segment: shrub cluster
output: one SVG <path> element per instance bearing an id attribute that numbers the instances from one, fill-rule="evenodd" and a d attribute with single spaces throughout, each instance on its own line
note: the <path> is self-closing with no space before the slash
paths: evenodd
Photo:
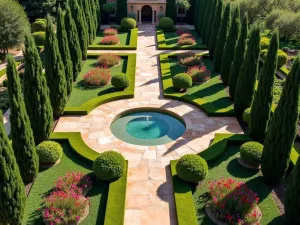
<path id="1" fill-rule="evenodd" d="M 209 190 L 212 200 L 209 205 L 209 206 L 215 214 L 218 219 L 233 225 L 234 224 L 256 224 L 261 217 L 261 213 L 256 210 L 257 205 L 259 200 L 258 195 L 248 188 L 248 187 L 245 183 L 237 181 L 231 178 L 227 179 L 223 179 L 212 181 L 214 182 L 209 183 Z"/>
<path id="2" fill-rule="evenodd" d="M 106 28 L 103 32 L 104 35 L 106 36 L 117 35 L 118 34 L 118 30 L 113 28 Z"/>
<path id="3" fill-rule="evenodd" d="M 192 52 L 188 52 L 184 53 L 180 53 L 177 57 L 179 64 L 179 65 L 188 67 L 197 66 L 203 66 L 202 57 Z"/>
<path id="4" fill-rule="evenodd" d="M 34 39 L 36 46 L 44 46 L 46 37 L 46 33 L 43 31 L 37 31 L 39 32 L 34 32 L 32 35 Z"/>
<path id="5" fill-rule="evenodd" d="M 102 45 L 116 45 L 120 43 L 120 39 L 116 36 L 107 36 L 103 37 L 100 43 Z"/>
<path id="6" fill-rule="evenodd" d="M 133 29 L 135 28 L 137 24 L 136 25 L 136 21 L 135 19 L 128 17 L 126 17 L 122 19 L 120 24 L 122 29 Z"/>
<path id="7" fill-rule="evenodd" d="M 192 154 L 189 154 L 182 156 L 178 161 L 176 165 L 176 170 L 178 177 L 185 181 L 195 183 L 197 183 L 203 180 L 204 180 L 207 175 L 208 171 L 208 166 L 205 160 L 201 157 L 197 155 Z"/>
<path id="8" fill-rule="evenodd" d="M 263 150 L 263 145 L 257 142 L 251 141 L 252 142 L 247 142 L 243 144 L 240 148 L 240 154 L 242 159 L 249 164 L 254 166 L 258 166 L 260 163 Z"/>
<path id="9" fill-rule="evenodd" d="M 178 28 L 176 31 L 176 33 L 177 35 L 188 34 L 190 33 L 190 29 L 186 27 L 180 27 L 182 28 Z"/>
<path id="10" fill-rule="evenodd" d="M 195 37 L 192 35 L 188 33 L 183 33 L 185 34 L 182 34 L 179 38 L 177 42 L 180 45 L 194 45 L 196 42 Z"/>
<path id="11" fill-rule="evenodd" d="M 125 165 L 126 165 L 124 157 L 120 154 L 114 151 L 106 151 L 108 152 L 101 153 L 95 160 L 93 164 L 93 170 L 98 180 L 103 181 L 110 181 L 115 180 L 119 178 L 124 174 L 125 170 Z"/>
<path id="12" fill-rule="evenodd" d="M 123 73 L 118 73 L 120 74 L 117 74 L 113 76 L 112 75 L 111 84 L 117 89 L 123 89 L 127 88 L 130 84 L 130 78 L 127 74 Z"/>
<path id="13" fill-rule="evenodd" d="M 174 27 L 174 22 L 171 18 L 167 17 L 164 17 L 160 19 L 159 22 L 159 27 L 162 29 L 173 29 Z"/>
<path id="14" fill-rule="evenodd" d="M 98 68 L 91 69 L 88 73 L 84 75 L 84 83 L 88 86 L 99 86 L 106 85 L 110 82 L 111 78 L 111 74 L 110 70 L 104 67 L 96 67 Z"/>
<path id="15" fill-rule="evenodd" d="M 260 42 L 261 44 L 261 50 L 268 49 L 268 48 L 270 44 L 270 39 L 266 37 L 262 37 Z"/>
<path id="16" fill-rule="evenodd" d="M 43 31 L 44 33 L 46 30 L 46 20 L 44 19 L 36 19 L 36 20 L 31 26 L 31 31 L 32 33 L 37 32 Z"/>
<path id="17" fill-rule="evenodd" d="M 250 114 L 251 108 L 247 108 L 244 112 L 242 117 L 244 122 L 246 122 L 248 125 L 250 121 Z"/>
<path id="18" fill-rule="evenodd" d="M 283 66 L 287 63 L 288 59 L 288 55 L 283 51 L 282 50 L 278 50 L 278 60 L 277 67 L 279 68 Z M 261 56 L 264 61 L 266 60 L 268 52 L 268 49 L 265 49 L 261 51 Z"/>
<path id="19" fill-rule="evenodd" d="M 97 64 L 101 67 L 111 67 L 119 64 L 121 60 L 121 57 L 120 56 L 113 53 L 104 53 L 100 55 L 99 55 L 97 59 Z"/>
<path id="20" fill-rule="evenodd" d="M 56 142 L 52 141 L 44 141 L 36 147 L 36 151 L 39 158 L 39 162 L 42 163 L 54 163 L 61 158 L 62 154 L 62 148 L 60 144 Z"/>
<path id="21" fill-rule="evenodd" d="M 192 81 L 195 82 L 205 82 L 209 80 L 210 78 L 210 73 L 212 73 L 208 70 L 207 70 L 206 66 L 200 66 L 202 67 L 196 66 L 192 66 L 194 67 L 190 67 L 187 71 L 187 75 L 188 74 L 192 77 Z"/>

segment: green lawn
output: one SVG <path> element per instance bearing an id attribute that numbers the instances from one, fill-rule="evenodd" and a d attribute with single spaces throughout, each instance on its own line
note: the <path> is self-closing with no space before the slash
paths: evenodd
<path id="1" fill-rule="evenodd" d="M 130 33 L 128 32 L 118 32 L 120 33 L 116 36 L 120 39 L 120 45 L 129 45 L 130 37 Z M 98 32 L 98 33 L 92 44 L 92 45 L 96 45 L 105 46 L 107 45 L 101 45 L 100 43 L 102 39 L 104 36 L 102 32 Z"/>
<path id="2" fill-rule="evenodd" d="M 209 199 L 208 188 L 208 181 L 217 180 L 221 178 L 231 178 L 242 181 L 246 182 L 250 189 L 251 189 L 259 195 L 260 200 L 258 205 L 262 211 L 263 216 L 260 225 L 277 225 L 284 224 L 283 219 L 280 215 L 279 211 L 271 193 L 272 189 L 264 184 L 262 175 L 255 170 L 250 170 L 243 167 L 236 161 L 239 156 L 239 149 L 240 145 L 236 144 L 229 144 L 225 152 L 219 157 L 216 160 L 209 162 L 209 170 L 207 178 L 204 181 L 199 188 L 195 189 L 194 187 L 193 197 L 194 201 L 199 225 L 205 224 L 206 225 L 211 225 L 215 224 L 206 216 L 205 209 L 206 204 Z"/>
<path id="3" fill-rule="evenodd" d="M 37 211 L 37 209 L 42 207 L 43 197 L 49 194 L 54 185 L 55 180 L 60 177 L 65 175 L 68 171 L 78 171 L 83 172 L 87 174 L 92 173 L 92 168 L 91 164 L 81 159 L 74 154 L 67 143 L 63 141 L 62 146 L 64 151 L 62 156 L 61 161 L 58 165 L 47 170 L 41 171 L 38 175 L 34 183 L 29 196 L 26 202 L 25 216 L 22 224 L 31 224 L 38 225 L 43 224 L 40 211 Z M 89 191 L 88 195 L 90 198 L 91 204 L 89 214 L 87 218 L 80 224 L 84 225 L 88 225 L 93 224 L 102 225 L 104 222 L 104 218 L 107 199 L 108 189 L 108 185 L 101 185 L 96 182 L 94 176 L 91 174 L 93 185 L 92 189 Z"/>
<path id="4" fill-rule="evenodd" d="M 85 86 L 83 82 L 83 78 L 86 73 L 91 69 L 94 68 L 97 61 L 97 58 L 87 58 L 78 77 L 76 81 L 73 85 L 73 89 L 70 97 L 67 103 L 67 107 L 70 107 L 79 106 L 91 99 L 95 97 L 110 93 L 115 92 L 114 87 L 113 89 L 112 85 L 107 85 L 103 87 L 95 88 L 90 88 Z M 127 57 L 122 57 L 120 65 L 110 68 L 111 74 L 112 75 L 113 75 L 120 72 L 126 73 L 126 70 L 128 59 Z"/>

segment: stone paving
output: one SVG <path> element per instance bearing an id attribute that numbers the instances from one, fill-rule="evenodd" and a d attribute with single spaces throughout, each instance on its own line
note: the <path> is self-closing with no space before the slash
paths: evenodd
<path id="1" fill-rule="evenodd" d="M 231 117 L 207 117 L 205 113 L 193 106 L 179 101 L 163 99 L 159 72 L 158 59 L 158 54 L 168 51 L 160 51 L 156 50 L 155 26 L 147 25 L 140 25 L 139 30 L 137 56 L 137 65 L 135 89 L 135 97 L 132 99 L 116 101 L 102 105 L 93 110 L 89 115 L 81 116 L 65 116 L 61 117 L 55 129 L 55 132 L 81 132 L 83 139 L 89 147 L 98 152 L 102 152 L 113 149 L 121 153 L 129 162 L 125 219 L 125 225 L 173 225 L 177 224 L 170 170 L 169 166 L 170 160 L 178 159 L 182 155 L 190 153 L 195 154 L 200 152 L 207 148 L 213 139 L 215 133 L 241 133 L 242 131 L 236 119 Z M 155 146 L 139 146 L 126 143 L 116 138 L 110 130 L 110 124 L 118 114 L 126 110 L 140 107 L 153 107 L 166 109 L 182 116 L 186 124 L 187 129 L 183 136 L 176 140 L 167 144 Z"/>

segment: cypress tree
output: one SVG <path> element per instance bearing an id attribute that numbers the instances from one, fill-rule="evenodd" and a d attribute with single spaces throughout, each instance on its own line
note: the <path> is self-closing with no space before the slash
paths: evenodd
<path id="1" fill-rule="evenodd" d="M 194 23 L 195 31 L 198 31 L 197 22 L 198 24 L 199 9 L 200 0 L 196 0 L 195 8 L 194 17 Z"/>
<path id="2" fill-rule="evenodd" d="M 84 3 L 85 2 L 82 2 L 86 0 L 79 0 L 79 7 L 81 8 L 83 13 L 82 14 L 83 18 L 82 16 L 85 25 L 86 39 L 87 47 L 89 46 L 90 42 L 89 28 L 89 24 L 85 10 Z M 100 18 L 101 20 L 101 17 Z"/>
<path id="3" fill-rule="evenodd" d="M 214 17 L 216 10 L 217 4 L 217 0 L 212 0 L 210 13 L 209 14 L 209 18 L 208 20 L 205 34 L 206 34 L 205 38 L 205 42 L 208 47 L 209 45 L 212 27 L 214 21 Z"/>
<path id="4" fill-rule="evenodd" d="M 0 224 L 21 224 L 24 213 L 25 204 L 26 202 L 25 189 L 15 157 L 10 143 L 6 133 L 2 121 L 0 124 L 0 169 L 1 167 L 0 178 L 1 182 L 0 183 Z M 0 120 L 3 121 L 2 113 L 0 110 Z"/>
<path id="5" fill-rule="evenodd" d="M 202 41 L 205 45 L 206 43 L 206 31 L 209 24 L 210 23 L 209 18 L 211 10 L 213 4 L 213 0 L 208 0 L 207 2 L 206 9 L 204 14 L 204 18 L 202 27 L 201 32 Z"/>
<path id="6" fill-rule="evenodd" d="M 74 20 L 73 20 L 69 6 L 66 7 L 65 23 L 65 27 L 69 28 L 65 30 L 67 31 L 67 33 L 70 52 L 73 65 L 73 80 L 75 81 L 77 77 L 81 70 L 81 66 L 82 54 L 80 46 L 78 37 L 77 30 Z M 86 2 L 88 1 L 83 1 Z"/>
<path id="7" fill-rule="evenodd" d="M 98 10 L 96 10 L 97 14 L 97 21 L 98 27 L 96 28 L 100 28 L 101 26 L 101 8 L 99 0 L 95 0 L 96 9 Z M 124 17 L 128 16 L 127 15 L 127 5 L 126 0 L 125 2 L 124 0 L 125 4 L 123 4 L 125 11 Z M 122 16 L 121 20 L 123 18 Z"/>
<path id="8" fill-rule="evenodd" d="M 237 117 L 241 117 L 245 109 L 249 108 L 252 102 L 253 97 L 255 89 L 255 85 L 257 77 L 258 71 L 259 62 L 260 48 L 260 28 L 256 25 L 252 30 L 250 36 L 246 53 L 245 58 L 242 65 L 240 69 L 240 74 L 238 78 L 237 83 L 235 94 L 234 103 L 234 107 Z"/>
<path id="9" fill-rule="evenodd" d="M 91 23 L 92 29 L 93 41 L 96 35 L 96 25 L 97 27 L 94 15 L 93 6 L 93 1 L 91 1 L 90 4 L 87 4 L 88 9 Z"/>
<path id="10" fill-rule="evenodd" d="M 174 22 L 175 24 L 176 22 L 177 16 L 176 1 L 177 0 L 170 0 L 167 2 L 166 9 L 166 16 L 171 18 Z"/>
<path id="11" fill-rule="evenodd" d="M 98 25 L 97 11 L 97 7 L 96 2 L 98 0 L 92 0 L 91 3 L 91 7 L 93 14 L 94 19 L 95 23 L 94 21 L 95 25 L 95 31 L 97 31 Z"/>
<path id="12" fill-rule="evenodd" d="M 66 104 L 67 98 L 67 90 L 65 72 L 64 64 L 63 64 L 59 50 L 58 43 L 56 35 L 54 31 L 53 24 L 50 16 L 48 14 L 47 19 L 46 33 L 45 48 L 45 70 L 47 82 L 50 92 L 50 99 L 54 118 L 57 118 L 63 114 L 64 108 Z"/>
<path id="13" fill-rule="evenodd" d="M 16 69 L 15 62 L 12 56 L 9 55 L 7 58 L 7 67 L 8 89 L 10 108 L 10 115 L 11 131 L 12 145 L 18 165 L 20 169 L 21 175 L 24 182 L 29 182 L 34 179 L 38 172 L 39 166 L 38 157 L 36 151 L 33 134 L 28 116 L 26 110 L 21 91 L 21 86 L 18 73 Z M 36 101 L 33 98 L 32 101 Z"/>
<path id="14" fill-rule="evenodd" d="M 202 11 L 200 17 L 201 17 L 200 21 L 200 25 L 199 28 L 200 28 L 198 32 L 199 32 L 199 36 L 201 36 L 202 40 L 203 44 L 204 43 L 203 36 L 203 32 L 205 24 L 207 21 L 206 22 L 206 17 L 208 9 L 208 6 L 210 1 L 208 0 L 203 0 L 203 4 L 202 4 L 203 6 L 201 7 L 203 7 L 201 11 Z"/>
<path id="15" fill-rule="evenodd" d="M 240 33 L 241 26 L 240 21 L 240 11 L 239 6 L 237 6 L 234 11 L 228 36 L 224 50 L 222 60 L 221 73 L 221 77 L 224 84 L 228 84 L 229 80 L 230 73 L 230 69 L 232 62 L 234 59 L 233 50 L 235 49 Z"/>
<path id="16" fill-rule="evenodd" d="M 248 29 L 248 17 L 245 13 L 242 23 L 241 33 L 238 40 L 236 47 L 234 51 L 234 59 L 232 63 L 230 68 L 229 85 L 229 91 L 231 98 L 234 98 L 236 87 L 237 82 L 239 75 L 241 65 L 242 65 L 245 58 L 245 55 L 247 47 Z"/>
<path id="17" fill-rule="evenodd" d="M 25 72 L 23 80 L 24 87 L 23 91 L 24 95 L 24 100 L 34 136 L 35 143 L 36 145 L 48 139 L 52 129 L 53 119 L 53 113 L 50 100 L 49 91 L 47 84 L 46 79 L 42 71 L 42 63 L 34 41 L 31 35 L 29 33 L 25 38 L 25 48 L 24 52 L 25 66 Z"/>
<path id="18" fill-rule="evenodd" d="M 206 0 L 198 0 L 199 4 L 198 2 L 198 15 L 196 15 L 197 21 L 196 26 L 196 30 L 200 36 L 201 34 L 201 24 L 202 16 L 204 1 Z"/>
<path id="19" fill-rule="evenodd" d="M 228 33 L 230 28 L 231 18 L 231 10 L 230 3 L 228 3 L 225 9 L 224 14 L 218 34 L 216 46 L 214 56 L 214 69 L 216 72 L 220 72 L 221 68 L 223 54 L 225 46 L 227 39 Z"/>
<path id="20" fill-rule="evenodd" d="M 88 2 L 89 1 L 83 0 L 84 9 L 83 11 L 85 12 L 88 26 L 89 43 L 92 44 L 92 43 L 94 39 L 94 25 L 92 17 L 90 8 Z"/>
<path id="21" fill-rule="evenodd" d="M 60 52 L 63 62 L 65 70 L 65 74 L 67 91 L 67 95 L 68 97 L 71 93 L 72 89 L 73 77 L 73 66 L 70 53 L 68 40 L 64 22 L 64 16 L 61 8 L 59 6 L 57 17 L 57 38 Z"/>
<path id="22" fill-rule="evenodd" d="M 289 164 L 290 156 L 297 130 L 297 124 L 299 116 L 298 108 L 299 98 L 300 74 L 300 60 L 299 55 L 294 61 L 292 68 L 286 79 L 282 93 L 278 104 L 271 119 L 264 143 L 264 147 L 261 162 L 261 169 L 266 181 L 272 183 L 279 183 L 284 176 Z"/>
<path id="23" fill-rule="evenodd" d="M 285 194 L 285 202 L 284 206 L 285 210 L 285 215 L 287 219 L 290 224 L 300 224 L 300 219 L 299 215 L 300 207 L 300 200 L 299 196 L 300 190 L 300 184 L 299 180 L 300 174 L 300 158 L 299 160 L 298 158 L 297 163 L 290 176 L 288 180 L 287 187 Z"/>
<path id="24" fill-rule="evenodd" d="M 211 33 L 209 44 L 209 55 L 212 60 L 214 58 L 214 54 L 216 46 L 218 33 L 220 28 L 223 16 L 224 7 L 223 3 L 224 4 L 222 0 L 217 0 L 217 8 L 215 13 L 214 20 L 212 28 Z"/>
<path id="25" fill-rule="evenodd" d="M 273 89 L 274 81 L 277 65 L 277 54 L 279 46 L 278 33 L 279 32 L 275 31 L 272 36 L 268 50 L 267 58 L 265 61 L 259 81 L 258 86 L 252 105 L 250 113 L 250 121 L 249 125 L 250 129 L 250 135 L 254 140 L 259 141 L 263 141 L 268 127 L 273 99 Z"/>

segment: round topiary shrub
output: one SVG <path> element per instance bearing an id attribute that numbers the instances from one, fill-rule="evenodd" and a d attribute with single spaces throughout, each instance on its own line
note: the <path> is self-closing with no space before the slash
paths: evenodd
<path id="1" fill-rule="evenodd" d="M 103 181 L 111 181 L 119 178 L 124 174 L 125 168 L 125 161 L 124 157 L 120 154 L 114 151 L 106 151 L 108 152 L 101 153 L 96 159 L 93 164 L 93 170 L 98 180 Z"/>
<path id="2" fill-rule="evenodd" d="M 243 121 L 247 123 L 248 125 L 250 121 L 250 114 L 251 108 L 248 108 L 244 111 L 243 116 Z"/>
<path id="3" fill-rule="evenodd" d="M 183 73 L 182 73 L 175 75 L 173 78 L 173 84 L 174 88 L 177 88 L 175 89 L 180 90 L 185 89 L 183 90 L 190 88 L 192 85 L 192 80 L 191 76 L 187 75 L 189 74 Z"/>
<path id="4" fill-rule="evenodd" d="M 174 27 L 174 22 L 171 18 L 167 17 L 164 17 L 160 19 L 159 22 L 159 27 L 162 29 L 173 29 Z"/>
<path id="5" fill-rule="evenodd" d="M 41 31 L 37 32 L 36 32 L 32 34 L 33 37 L 36 45 L 39 46 L 44 46 L 46 36 L 45 32 Z"/>
<path id="6" fill-rule="evenodd" d="M 240 154 L 242 159 L 249 164 L 253 166 L 259 166 L 260 163 L 263 150 L 263 145 L 257 142 L 256 142 L 250 141 L 252 142 L 247 142 L 243 144 L 240 148 Z"/>
<path id="7" fill-rule="evenodd" d="M 43 31 L 44 33 L 46 30 L 46 20 L 44 19 L 37 19 L 31 26 L 31 31 L 32 33 L 37 32 Z"/>
<path id="8" fill-rule="evenodd" d="M 127 74 L 123 73 L 119 73 L 115 75 L 111 78 L 111 84 L 117 89 L 123 89 L 127 88 L 130 84 L 130 78 Z"/>
<path id="9" fill-rule="evenodd" d="M 261 40 L 260 44 L 261 42 L 261 50 L 268 49 L 268 48 L 270 44 L 270 39 L 266 37 L 262 37 Z"/>
<path id="10" fill-rule="evenodd" d="M 283 66 L 287 63 L 288 59 L 288 55 L 283 51 L 282 50 L 278 50 L 278 65 L 277 63 L 278 68 L 282 67 Z"/>
<path id="11" fill-rule="evenodd" d="M 176 165 L 176 169 L 178 177 L 185 181 L 190 182 L 197 183 L 203 180 L 204 180 L 207 175 L 208 171 L 208 166 L 205 160 L 201 157 L 197 155 L 192 154 L 189 154 L 182 156 L 178 161 Z"/>
<path id="12" fill-rule="evenodd" d="M 59 143 L 52 141 L 45 141 L 41 143 L 36 147 L 36 151 L 39 157 L 39 162 L 43 164 L 52 164 L 59 160 L 62 155 L 62 151 L 63 151 L 61 146 Z"/>
<path id="13" fill-rule="evenodd" d="M 128 17 L 126 17 L 121 20 L 121 24 L 120 24 L 122 29 L 132 29 L 136 27 L 136 20 L 133 20 L 135 19 Z"/>

